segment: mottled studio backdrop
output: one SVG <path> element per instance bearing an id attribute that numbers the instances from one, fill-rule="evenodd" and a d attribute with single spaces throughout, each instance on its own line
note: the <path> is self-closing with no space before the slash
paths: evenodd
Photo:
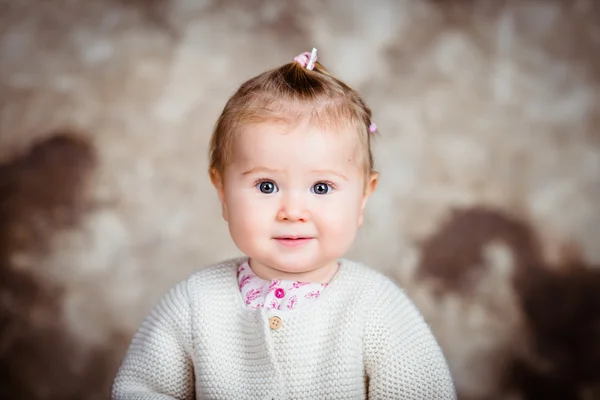
<path id="1" fill-rule="evenodd" d="M 600 3 L 594 0 L 445 1 L 405 0 L 338 1 L 195 0 L 0 0 L 0 399 L 107 399 L 111 380 L 134 330 L 161 294 L 193 270 L 238 253 L 230 240 L 206 171 L 209 133 L 227 98 L 242 81 L 316 46 L 321 60 L 332 72 L 361 90 L 372 109 L 381 133 L 374 149 L 382 183 L 368 206 L 367 222 L 350 257 L 366 262 L 404 285 L 430 323 L 447 355 L 462 400 L 600 399 Z"/>

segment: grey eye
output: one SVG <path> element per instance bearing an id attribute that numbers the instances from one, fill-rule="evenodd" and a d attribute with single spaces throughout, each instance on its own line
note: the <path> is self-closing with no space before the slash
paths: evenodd
<path id="1" fill-rule="evenodd" d="M 333 190 L 331 186 L 328 184 L 323 182 L 319 182 L 312 186 L 311 191 L 316 194 L 322 195 L 327 194 L 332 190 Z"/>
<path id="2" fill-rule="evenodd" d="M 270 194 L 274 193 L 278 191 L 277 187 L 274 182 L 270 181 L 263 181 L 259 183 L 258 183 L 256 187 L 262 193 L 266 194 Z"/>

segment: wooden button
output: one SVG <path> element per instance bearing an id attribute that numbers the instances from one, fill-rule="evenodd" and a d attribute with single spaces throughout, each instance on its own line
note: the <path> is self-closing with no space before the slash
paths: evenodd
<path id="1" fill-rule="evenodd" d="M 274 316 L 270 318 L 269 319 L 270 328 L 273 330 L 277 330 L 281 328 L 282 324 L 282 320 L 278 316 Z"/>

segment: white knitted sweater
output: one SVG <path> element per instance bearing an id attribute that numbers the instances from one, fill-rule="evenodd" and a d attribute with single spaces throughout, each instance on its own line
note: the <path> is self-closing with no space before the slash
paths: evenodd
<path id="1" fill-rule="evenodd" d="M 456 398 L 453 382 L 444 357 L 433 335 L 414 305 L 391 280 L 361 264 L 345 260 L 340 260 L 340 268 L 318 301 L 295 310 L 252 310 L 243 303 L 236 276 L 237 266 L 247 259 L 233 259 L 201 270 L 173 288 L 152 311 L 135 335 L 117 374 L 111 395 L 114 400 L 205 399 L 375 399 L 448 400 Z M 269 319 L 277 315 L 281 322 L 277 330 L 273 328 Z"/>

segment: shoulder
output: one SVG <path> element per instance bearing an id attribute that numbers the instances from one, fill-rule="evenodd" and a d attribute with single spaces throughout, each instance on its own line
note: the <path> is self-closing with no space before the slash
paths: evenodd
<path id="1" fill-rule="evenodd" d="M 388 276 L 374 269 L 363 263 L 345 259 L 339 260 L 344 269 L 344 282 L 346 285 L 355 286 L 355 289 L 362 288 L 357 291 L 363 291 L 370 300 L 392 296 L 405 301 L 410 301 L 402 288 Z"/>
<path id="2" fill-rule="evenodd" d="M 186 278 L 180 281 L 165 292 L 146 317 L 146 323 L 150 326 L 156 325 L 158 321 L 168 327 L 172 332 L 178 332 L 179 337 L 190 342 L 190 322 L 194 313 L 201 309 L 203 304 L 210 308 L 215 305 L 214 301 L 219 301 L 218 305 L 222 307 L 228 304 L 233 304 L 236 299 L 234 295 L 237 288 L 237 266 L 244 259 L 234 258 L 210 265 L 197 271 Z"/>
<path id="3" fill-rule="evenodd" d="M 428 325 L 417 306 L 401 286 L 388 276 L 362 263 L 349 260 L 342 260 L 341 264 L 344 268 L 344 284 L 346 290 L 353 293 L 358 303 L 363 305 L 369 316 L 367 325 L 379 329 L 378 325 L 382 324 L 395 330 L 411 328 L 428 330 Z"/>
<path id="4" fill-rule="evenodd" d="M 223 279 L 228 279 L 232 274 L 236 274 L 238 266 L 245 261 L 247 261 L 247 257 L 237 257 L 228 259 L 215 263 L 213 263 L 199 269 L 190 275 L 186 280 L 188 284 L 192 284 L 204 281 L 217 281 Z"/>
<path id="5" fill-rule="evenodd" d="M 207 265 L 192 274 L 180 284 L 184 286 L 191 303 L 196 303 L 199 301 L 210 303 L 212 301 L 236 301 L 235 296 L 238 294 L 237 271 L 238 266 L 245 261 L 247 261 L 247 257 L 237 257 Z"/>
<path id="6" fill-rule="evenodd" d="M 346 259 L 340 259 L 339 262 L 345 275 L 347 280 L 356 280 L 365 282 L 373 282 L 380 281 L 388 279 L 385 275 L 364 263 L 352 260 Z"/>

